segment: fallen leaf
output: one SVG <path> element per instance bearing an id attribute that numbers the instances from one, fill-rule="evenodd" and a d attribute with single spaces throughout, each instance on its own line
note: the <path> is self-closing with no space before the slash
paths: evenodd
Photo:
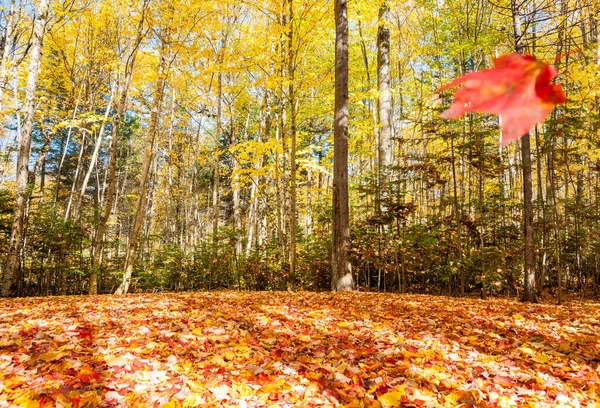
<path id="1" fill-rule="evenodd" d="M 40 355 L 38 359 L 47 362 L 49 362 L 59 360 L 63 357 L 67 356 L 68 354 L 67 352 L 59 351 L 51 351 L 53 352 L 48 352 Z"/>
<path id="2" fill-rule="evenodd" d="M 551 357 L 545 354 L 536 354 L 532 359 L 533 361 L 544 364 L 549 363 L 547 362 L 551 361 Z"/>
<path id="3" fill-rule="evenodd" d="M 400 406 L 402 399 L 402 398 L 405 394 L 402 392 L 397 391 L 393 391 L 384 394 L 379 397 L 378 400 L 384 407 L 395 407 Z"/>

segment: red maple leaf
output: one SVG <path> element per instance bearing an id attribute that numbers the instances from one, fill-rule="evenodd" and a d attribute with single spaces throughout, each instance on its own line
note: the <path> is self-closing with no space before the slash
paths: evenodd
<path id="1" fill-rule="evenodd" d="M 456 118 L 467 112 L 486 112 L 500 115 L 500 124 L 502 131 L 502 138 L 500 142 L 503 145 L 524 135 L 536 124 L 542 121 L 556 104 L 565 102 L 565 96 L 561 86 L 550 83 L 557 75 L 557 70 L 552 66 L 538 60 L 533 56 L 514 53 L 497 58 L 494 62 L 494 68 L 468 73 L 441 87 L 440 91 L 462 84 L 460 88 L 454 93 L 454 102 L 441 116 L 446 119 Z"/>

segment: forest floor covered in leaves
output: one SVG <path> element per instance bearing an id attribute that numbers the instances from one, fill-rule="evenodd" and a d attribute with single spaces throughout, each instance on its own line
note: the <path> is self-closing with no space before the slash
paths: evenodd
<path id="1" fill-rule="evenodd" d="M 600 304 L 571 303 L 565 306 L 523 304 L 507 299 L 476 300 L 426 296 L 364 293 L 213 292 L 207 293 L 151 294 L 116 296 L 31 298 L 0 300 L 0 406 L 42 407 L 61 406 L 67 407 L 120 406 L 168 407 L 220 406 L 241 407 L 343 406 L 350 407 L 434 406 L 503 406 L 600 406 Z"/>

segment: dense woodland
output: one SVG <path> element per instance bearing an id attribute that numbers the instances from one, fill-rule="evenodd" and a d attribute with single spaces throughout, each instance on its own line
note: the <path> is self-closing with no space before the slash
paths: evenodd
<path id="1" fill-rule="evenodd" d="M 261 290 L 330 289 L 332 265 L 334 118 L 336 28 L 333 0 L 2 0 L 0 10 L 0 255 L 2 296 L 228 289 Z M 349 259 L 355 287 L 374 290 L 453 295 L 523 296 L 532 301 L 545 293 L 558 299 L 567 292 L 596 297 L 600 291 L 600 89 L 599 4 L 597 0 L 358 0 L 347 3 L 349 74 L 348 162 L 350 237 Z M 531 54 L 556 66 L 567 100 L 520 141 L 499 146 L 498 116 L 471 113 L 452 121 L 439 117 L 451 102 L 451 94 L 437 92 L 442 85 L 465 73 L 490 67 L 495 57 L 516 51 Z"/>

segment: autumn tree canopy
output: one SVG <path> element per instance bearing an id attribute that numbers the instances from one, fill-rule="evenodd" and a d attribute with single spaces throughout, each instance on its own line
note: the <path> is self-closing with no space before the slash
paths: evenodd
<path id="1" fill-rule="evenodd" d="M 233 288 L 246 289 L 331 289 L 333 230 L 333 208 L 336 93 L 336 30 L 334 1 L 312 0 L 201 1 L 7 0 L 0 9 L 0 259 L 3 296 Z M 348 230 L 346 269 L 357 288 L 433 294 L 522 296 L 524 289 L 559 299 L 564 292 L 597 295 L 600 288 L 600 87 L 598 1 L 503 0 L 383 1 L 347 1 L 348 56 L 347 129 Z M 503 98 L 485 81 L 501 68 L 502 85 L 520 93 L 519 98 Z M 522 96 L 541 102 L 532 122 L 514 127 L 514 118 L 527 113 Z M 487 99 L 477 108 L 464 98 L 475 92 Z M 462 85 L 455 95 L 438 90 L 447 84 Z M 505 143 L 527 132 L 529 137 L 518 143 Z"/>

